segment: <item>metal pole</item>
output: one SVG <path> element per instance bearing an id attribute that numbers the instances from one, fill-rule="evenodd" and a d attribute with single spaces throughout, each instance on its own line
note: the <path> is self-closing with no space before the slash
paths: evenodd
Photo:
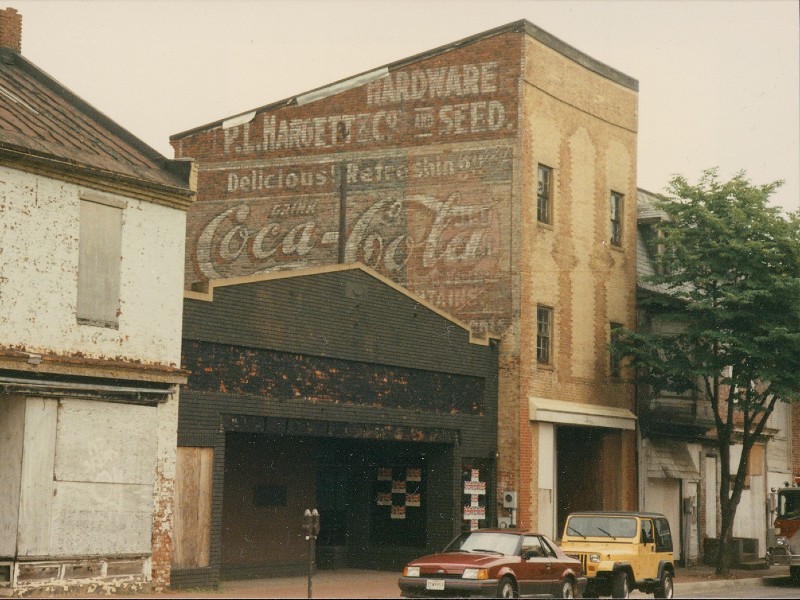
<path id="1" fill-rule="evenodd" d="M 308 542 L 309 563 L 308 568 L 308 586 L 307 597 L 309 600 L 313 598 L 313 589 L 312 591 L 313 583 L 313 553 L 312 555 L 313 547 L 313 536 L 307 536 Z"/>
<path id="2" fill-rule="evenodd" d="M 339 165 L 339 218 L 338 241 L 338 263 L 342 265 L 345 261 L 346 234 L 347 218 L 346 212 L 347 190 L 346 186 L 347 172 L 346 164 Z"/>
<path id="3" fill-rule="evenodd" d="M 303 522 L 303 530 L 306 535 L 306 539 L 308 543 L 308 568 L 307 597 L 309 600 L 313 598 L 313 576 L 315 569 L 315 543 L 320 531 L 320 517 L 317 509 L 310 510 L 306 509 L 304 513 Z"/>

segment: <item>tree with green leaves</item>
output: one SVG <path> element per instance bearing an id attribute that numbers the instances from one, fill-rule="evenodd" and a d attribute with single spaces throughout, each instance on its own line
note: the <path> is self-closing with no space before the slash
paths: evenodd
<path id="1" fill-rule="evenodd" d="M 656 318 L 681 327 L 655 327 L 653 332 L 620 331 L 613 337 L 611 350 L 618 356 L 627 356 L 629 371 L 649 393 L 693 394 L 710 403 L 716 426 L 716 441 L 722 466 L 730 464 L 731 444 L 740 442 L 743 452 L 734 476 L 731 469 L 721 468 L 720 490 L 721 533 L 715 571 L 722 576 L 730 571 L 726 549 L 731 541 L 733 524 L 748 470 L 749 454 L 778 402 L 800 401 L 800 212 L 784 216 L 778 208 L 768 206 L 769 198 L 782 182 L 754 186 L 742 171 L 728 181 L 720 181 L 716 169 L 705 171 L 695 186 L 679 175 L 673 178 L 658 206 L 665 216 L 655 226 L 658 235 L 653 237 L 656 274 L 647 278 L 653 293 L 641 298 L 640 305 Z"/>

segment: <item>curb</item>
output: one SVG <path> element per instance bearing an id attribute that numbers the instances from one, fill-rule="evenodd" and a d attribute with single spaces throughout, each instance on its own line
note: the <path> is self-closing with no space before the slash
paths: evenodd
<path id="1" fill-rule="evenodd" d="M 720 579 L 705 581 L 683 582 L 674 582 L 674 591 L 688 590 L 725 589 L 745 586 L 748 587 L 757 587 L 774 586 L 780 581 L 786 579 L 788 576 L 780 575 L 763 576 L 747 578 L 727 579 Z"/>

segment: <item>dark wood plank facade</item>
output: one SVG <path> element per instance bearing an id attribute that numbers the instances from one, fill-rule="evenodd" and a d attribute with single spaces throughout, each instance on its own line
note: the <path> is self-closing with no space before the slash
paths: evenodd
<path id="1" fill-rule="evenodd" d="M 494 489 L 497 405 L 497 351 L 494 339 L 475 340 L 466 327 L 368 269 L 357 266 L 334 267 L 212 283 L 210 294 L 187 293 L 184 309 L 183 366 L 192 373 L 180 399 L 178 446 L 214 448 L 208 564 L 204 566 L 173 566 L 173 585 L 209 584 L 224 578 L 302 572 L 308 562 L 300 526 L 303 509 L 319 506 L 324 521 L 318 556 L 321 566 L 397 567 L 411 556 L 440 547 L 470 521 L 464 521 L 464 481 L 477 476 L 487 487 L 480 501 L 483 526 L 495 518 L 490 492 Z"/>

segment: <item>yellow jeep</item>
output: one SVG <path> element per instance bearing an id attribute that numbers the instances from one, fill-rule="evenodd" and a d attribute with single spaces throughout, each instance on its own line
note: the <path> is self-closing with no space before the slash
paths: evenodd
<path id="1" fill-rule="evenodd" d="M 675 571 L 673 560 L 673 544 L 668 520 L 664 515 L 652 513 L 614 512 L 577 512 L 567 516 L 562 539 L 558 544 L 565 553 L 580 560 L 588 578 L 587 597 L 610 595 L 615 598 L 628 598 L 630 591 L 637 589 L 647 593 L 654 593 L 656 598 L 672 598 Z"/>

